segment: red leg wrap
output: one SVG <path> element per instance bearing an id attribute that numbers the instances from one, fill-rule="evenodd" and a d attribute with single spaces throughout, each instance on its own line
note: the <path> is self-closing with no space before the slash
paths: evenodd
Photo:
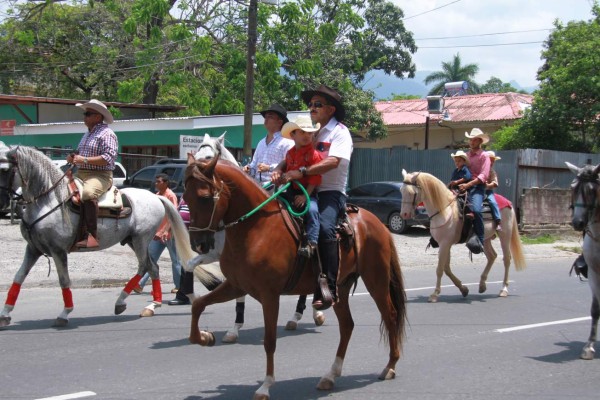
<path id="1" fill-rule="evenodd" d="M 139 283 L 142 277 L 141 275 L 137 274 L 132 278 L 131 278 L 129 282 L 126 285 L 124 289 L 124 291 L 128 294 L 130 294 L 134 287 L 138 286 Z"/>
<path id="2" fill-rule="evenodd" d="M 154 302 L 162 303 L 162 292 L 161 288 L 160 279 L 152 279 L 153 297 Z"/>
<path id="3" fill-rule="evenodd" d="M 14 306 L 17 300 L 20 290 L 21 286 L 22 285 L 15 282 L 14 281 L 8 292 L 6 303 L 7 305 Z"/>
<path id="4" fill-rule="evenodd" d="M 72 293 L 70 288 L 62 288 L 62 292 L 64 304 L 65 308 L 72 308 L 74 307 L 73 302 Z"/>

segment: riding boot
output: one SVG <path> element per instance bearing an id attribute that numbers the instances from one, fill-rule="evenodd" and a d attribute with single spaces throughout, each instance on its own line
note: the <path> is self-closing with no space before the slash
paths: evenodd
<path id="1" fill-rule="evenodd" d="M 91 200 L 83 201 L 83 205 L 84 213 L 83 218 L 85 218 L 85 225 L 87 229 L 87 234 L 85 238 L 76 244 L 76 247 L 81 248 L 94 248 L 99 246 L 97 236 L 97 225 L 98 203 L 99 202 L 95 199 Z"/>
<path id="2" fill-rule="evenodd" d="M 331 304 L 337 302 L 337 279 L 339 264 L 338 242 L 335 240 L 329 241 L 321 242 L 319 246 L 319 256 L 321 263 L 322 273 L 326 278 L 327 287 L 324 288 L 318 287 L 314 294 L 313 307 L 318 310 L 323 310 L 329 308 Z M 331 296 L 331 303 L 329 302 L 325 292 L 327 288 Z"/>

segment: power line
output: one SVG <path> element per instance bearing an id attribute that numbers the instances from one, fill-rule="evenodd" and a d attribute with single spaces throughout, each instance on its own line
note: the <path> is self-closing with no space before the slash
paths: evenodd
<path id="1" fill-rule="evenodd" d="M 435 8 L 434 9 L 423 12 L 409 17 L 403 18 L 402 21 L 406 21 L 406 20 L 414 18 L 437 10 L 448 6 L 458 2 L 462 0 L 456 0 L 454 1 Z"/>
<path id="2" fill-rule="evenodd" d="M 440 40 L 460 38 L 465 38 L 476 37 L 487 36 L 502 35 L 518 33 L 540 32 L 541 31 L 550 31 L 554 28 L 548 28 L 546 29 L 525 30 L 515 31 L 498 32 L 492 33 L 487 33 L 472 35 L 451 36 L 443 37 L 419 38 L 415 38 L 415 40 Z"/>
<path id="3" fill-rule="evenodd" d="M 545 43 L 542 41 L 535 41 L 531 42 L 522 42 L 506 43 L 490 44 L 468 45 L 462 45 L 440 46 L 419 46 L 419 49 L 434 49 L 453 48 L 457 48 L 480 47 L 489 47 L 504 46 L 517 45 L 534 44 L 538 44 Z"/>

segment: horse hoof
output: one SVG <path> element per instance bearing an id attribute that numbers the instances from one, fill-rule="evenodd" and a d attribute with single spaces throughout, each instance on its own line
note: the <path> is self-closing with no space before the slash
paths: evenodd
<path id="1" fill-rule="evenodd" d="M 127 306 L 126 304 L 121 304 L 123 305 L 115 305 L 115 315 L 119 315 L 123 313 L 126 310 Z"/>
<path id="2" fill-rule="evenodd" d="M 3 328 L 8 326 L 9 324 L 10 326 L 11 317 L 2 316 L 4 317 L 0 317 L 0 328 Z"/>
<path id="3" fill-rule="evenodd" d="M 463 297 L 467 297 L 469 293 L 469 290 L 467 286 L 462 286 L 460 290 L 462 294 Z"/>
<path id="4" fill-rule="evenodd" d="M 255 393 L 253 397 L 253 400 L 269 400 L 270 398 L 270 396 L 260 393 Z"/>
<path id="5" fill-rule="evenodd" d="M 580 356 L 581 359 L 586 360 L 593 360 L 595 355 L 595 351 L 593 348 L 589 347 L 585 346 L 587 347 L 584 347 Z"/>
<path id="6" fill-rule="evenodd" d="M 154 311 L 150 309 L 144 308 L 140 314 L 140 317 L 151 317 L 155 315 Z"/>
<path id="7" fill-rule="evenodd" d="M 391 368 L 385 368 L 382 372 L 378 378 L 380 380 L 390 380 L 395 378 L 395 370 Z"/>
<path id="8" fill-rule="evenodd" d="M 215 336 L 212 332 L 205 331 L 201 331 L 201 338 L 200 343 L 201 345 L 210 347 L 214 346 L 216 341 Z"/>
<path id="9" fill-rule="evenodd" d="M 319 312 L 316 313 L 314 317 L 314 321 L 316 326 L 321 326 L 324 324 L 325 320 L 325 318 L 324 313 L 319 311 Z"/>
<path id="10" fill-rule="evenodd" d="M 436 295 L 431 295 L 428 300 L 429 303 L 437 303 L 438 301 L 438 296 Z"/>
<path id="11" fill-rule="evenodd" d="M 232 332 L 227 332 L 222 339 L 222 343 L 232 344 L 237 342 L 238 338 L 238 335 Z M 214 334 L 213 336 L 213 342 L 214 340 Z"/>
<path id="12" fill-rule="evenodd" d="M 479 293 L 481 294 L 486 292 L 487 288 L 486 284 L 484 283 L 480 283 L 479 288 Z"/>
<path id="13" fill-rule="evenodd" d="M 56 318 L 55 322 L 53 323 L 52 327 L 60 328 L 65 327 L 68 325 L 68 320 L 63 318 Z"/>
<path id="14" fill-rule="evenodd" d="M 297 329 L 297 322 L 292 320 L 291 320 L 289 321 L 288 321 L 285 327 L 285 330 L 290 330 L 292 331 Z"/>
<path id="15" fill-rule="evenodd" d="M 332 390 L 334 386 L 334 381 L 329 378 L 324 378 L 326 377 L 322 378 L 321 379 L 319 383 L 318 382 L 317 389 L 320 390 Z"/>
<path id="16" fill-rule="evenodd" d="M 499 297 L 507 297 L 508 295 L 508 290 L 504 289 L 502 289 L 499 294 Z"/>

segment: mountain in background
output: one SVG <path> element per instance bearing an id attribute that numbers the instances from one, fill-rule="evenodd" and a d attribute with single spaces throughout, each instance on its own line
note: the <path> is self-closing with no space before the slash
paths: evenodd
<path id="1" fill-rule="evenodd" d="M 410 79 L 402 79 L 386 74 L 382 71 L 375 70 L 367 73 L 363 82 L 363 89 L 368 90 L 372 90 L 375 94 L 375 100 L 380 100 L 389 99 L 394 95 L 416 95 L 422 98 L 426 97 L 433 84 L 425 85 L 423 82 L 426 77 L 434 71 L 417 71 L 414 78 Z M 522 89 L 530 93 L 537 89 L 537 86 L 529 87 L 522 87 L 512 79 L 509 83 L 518 90 Z"/>

